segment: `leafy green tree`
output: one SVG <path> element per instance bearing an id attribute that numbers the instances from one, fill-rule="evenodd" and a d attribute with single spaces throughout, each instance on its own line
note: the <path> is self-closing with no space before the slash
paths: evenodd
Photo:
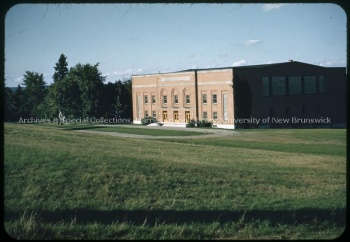
<path id="1" fill-rule="evenodd" d="M 47 95 L 45 99 L 46 117 L 52 119 L 58 117 L 59 111 L 63 112 L 64 116 L 69 119 L 76 118 L 80 118 L 82 115 L 82 106 L 81 95 L 80 91 L 79 84 L 74 78 L 68 76 L 57 82 L 53 83 L 50 87 Z"/>
<path id="2" fill-rule="evenodd" d="M 81 94 L 79 84 L 75 79 L 68 76 L 67 76 L 59 82 L 54 84 L 54 88 L 53 89 L 56 95 L 60 101 L 59 104 L 59 109 L 65 114 L 66 118 L 77 118 L 82 116 L 82 111 L 81 107 L 82 103 L 81 98 Z"/>
<path id="3" fill-rule="evenodd" d="M 103 100 L 102 98 L 103 103 L 102 107 L 104 112 L 103 117 L 108 118 L 116 118 L 116 106 L 115 104 L 118 96 L 117 95 L 117 88 L 116 83 L 114 83 L 108 82 L 105 86 L 104 84 L 103 93 Z"/>
<path id="4" fill-rule="evenodd" d="M 71 68 L 68 77 L 77 82 L 79 87 L 81 98 L 82 115 L 85 117 L 95 117 L 97 118 L 104 115 L 103 108 L 103 100 L 102 102 L 104 85 L 103 83 L 105 79 L 102 75 L 98 68 L 99 63 L 94 65 L 86 64 L 83 65 L 79 63 L 75 66 Z"/>
<path id="5" fill-rule="evenodd" d="M 61 80 L 67 76 L 69 71 L 68 68 L 67 57 L 63 54 L 61 54 L 59 59 L 54 68 L 55 70 L 55 72 L 52 78 L 53 78 L 54 82 Z"/>
<path id="6" fill-rule="evenodd" d="M 25 117 L 30 115 L 28 110 L 26 110 L 25 105 L 25 94 L 23 88 L 19 85 L 18 85 L 15 91 L 12 95 L 12 105 L 15 115 L 15 119 L 17 119 L 12 121 L 19 121 L 17 120 L 21 117 Z"/>
<path id="7" fill-rule="evenodd" d="M 38 108 L 39 104 L 43 101 L 47 91 L 45 86 L 46 84 L 44 80 L 43 74 L 38 74 L 40 73 L 34 72 L 26 71 L 26 75 L 25 73 L 24 78 L 23 85 L 27 86 L 24 90 L 24 107 L 28 112 L 29 115 L 33 116 L 37 116 L 38 114 Z"/>
<path id="8" fill-rule="evenodd" d="M 118 82 L 118 94 L 119 98 L 117 101 L 117 111 L 119 118 L 131 119 L 132 115 L 132 89 L 131 80 L 127 80 L 123 82 L 119 81 Z"/>

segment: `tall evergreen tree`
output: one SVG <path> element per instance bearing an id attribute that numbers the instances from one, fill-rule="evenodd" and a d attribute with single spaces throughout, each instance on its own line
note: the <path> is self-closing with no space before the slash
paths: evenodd
<path id="1" fill-rule="evenodd" d="M 53 78 L 54 82 L 61 80 L 67 76 L 68 74 L 68 68 L 67 57 L 63 54 L 61 54 L 59 59 L 54 68 L 55 70 L 55 72 L 52 78 Z"/>

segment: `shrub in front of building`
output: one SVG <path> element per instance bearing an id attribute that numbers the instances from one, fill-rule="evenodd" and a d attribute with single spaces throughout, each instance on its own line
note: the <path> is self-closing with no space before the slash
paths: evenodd
<path id="1" fill-rule="evenodd" d="M 213 123 L 206 120 L 203 120 L 197 121 L 193 119 L 189 121 L 186 125 L 186 127 L 212 127 Z"/>
<path id="2" fill-rule="evenodd" d="M 156 123 L 157 121 L 157 119 L 152 117 L 145 117 L 141 119 L 142 126 L 143 125 L 147 125 L 152 123 Z"/>

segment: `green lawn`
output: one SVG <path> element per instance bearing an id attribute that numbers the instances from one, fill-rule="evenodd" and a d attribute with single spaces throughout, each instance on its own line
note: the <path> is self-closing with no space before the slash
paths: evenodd
<path id="1" fill-rule="evenodd" d="M 4 181 L 5 229 L 15 239 L 330 239 L 339 236 L 345 228 L 346 188 L 346 129 L 331 129 L 239 130 L 238 135 L 224 138 L 181 139 L 154 140 L 125 138 L 77 132 L 52 126 L 13 124 L 5 123 Z"/>
<path id="2" fill-rule="evenodd" d="M 141 135 L 156 136 L 191 136 L 202 135 L 206 133 L 193 131 L 169 130 L 165 130 L 154 128 L 154 129 L 143 127 L 133 127 L 117 126 L 119 125 L 113 126 L 107 126 L 85 125 L 73 125 L 71 126 L 60 126 L 60 128 L 68 130 L 92 130 L 106 132 L 113 132 L 129 134 Z"/>
<path id="3" fill-rule="evenodd" d="M 225 147 L 240 148 L 252 150 L 262 150 L 277 151 L 291 153 L 315 154 L 324 155 L 331 155 L 345 157 L 346 155 L 346 150 L 344 146 L 346 142 L 345 130 L 341 129 L 334 129 L 330 130 L 324 129 L 301 129 L 297 130 L 287 129 L 286 130 L 274 129 L 268 130 L 262 129 L 260 130 L 239 130 L 240 135 L 234 139 L 230 138 L 223 138 L 200 140 L 166 140 L 169 142 L 215 146 Z"/>

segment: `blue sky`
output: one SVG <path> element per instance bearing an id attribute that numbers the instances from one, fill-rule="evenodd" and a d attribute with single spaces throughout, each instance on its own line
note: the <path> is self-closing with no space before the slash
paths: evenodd
<path id="1" fill-rule="evenodd" d="M 20 4 L 12 7 L 7 13 L 5 21 L 5 85 L 12 87 L 22 83 L 25 71 L 43 72 L 46 83 L 51 84 L 55 65 L 61 53 L 66 54 L 69 68 L 79 63 L 99 64 L 99 69 L 106 78 L 106 82 L 114 82 L 119 79 L 123 80 L 133 74 L 141 74 L 176 71 L 193 68 L 208 68 L 285 62 L 291 59 L 321 66 L 346 66 L 346 15 L 342 8 L 333 4 L 165 4 Z"/>

